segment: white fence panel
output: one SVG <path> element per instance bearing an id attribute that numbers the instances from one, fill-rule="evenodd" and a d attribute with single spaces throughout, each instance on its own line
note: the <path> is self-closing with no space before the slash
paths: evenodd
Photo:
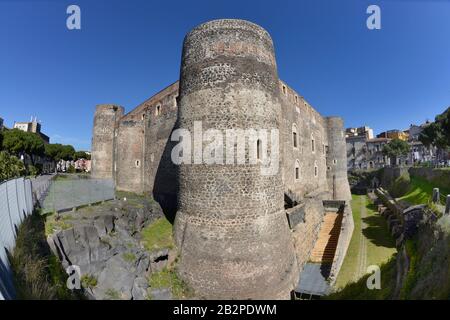
<path id="1" fill-rule="evenodd" d="M 33 212 L 33 205 L 32 188 L 30 180 L 22 178 L 8 181 L 0 184 L 0 300 L 11 299 L 15 298 L 15 292 L 11 270 L 7 255 L 7 251 L 11 252 L 14 248 L 16 236 L 16 227 L 18 228 L 25 217 Z"/>
<path id="2" fill-rule="evenodd" d="M 10 249 L 14 244 L 14 239 L 15 235 L 13 230 L 13 223 L 9 214 L 9 205 L 7 189 L 6 183 L 0 184 L 0 244 L 2 248 L 6 248 Z"/>
<path id="3" fill-rule="evenodd" d="M 21 222 L 20 212 L 18 204 L 18 198 L 16 184 L 16 180 L 11 180 L 6 182 L 7 191 L 9 206 L 9 213 L 12 221 L 15 226 L 19 226 Z"/>

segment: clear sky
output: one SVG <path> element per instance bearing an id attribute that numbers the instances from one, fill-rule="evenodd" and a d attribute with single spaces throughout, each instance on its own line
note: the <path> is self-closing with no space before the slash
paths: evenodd
<path id="1" fill-rule="evenodd" d="M 178 79 L 182 41 L 185 34 L 196 25 L 215 18 L 238 18 L 250 20 L 266 28 L 272 36 L 275 44 L 279 76 L 302 95 L 323 115 L 341 115 L 345 120 L 346 126 L 370 125 L 376 132 L 394 128 L 405 129 L 412 123 L 420 123 L 430 119 L 450 105 L 450 1 L 427 0 L 367 1 L 363 0 L 341 1 L 334 0 L 282 1 L 207 0 L 201 1 L 104 1 L 96 0 L 10 1 L 0 0 L 0 117 L 4 118 L 7 126 L 12 126 L 14 121 L 26 121 L 36 115 L 42 122 L 43 132 L 50 136 L 52 142 L 73 144 L 77 149 L 90 149 L 94 110 L 97 103 L 113 103 L 122 105 L 129 111 L 155 93 Z M 66 25 L 66 7 L 75 3 L 81 7 L 81 30 L 67 30 Z M 381 7 L 381 30 L 369 30 L 366 26 L 367 6 L 375 3 Z"/>

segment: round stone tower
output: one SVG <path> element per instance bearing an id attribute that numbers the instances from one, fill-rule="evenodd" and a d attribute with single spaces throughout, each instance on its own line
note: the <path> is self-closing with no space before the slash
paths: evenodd
<path id="1" fill-rule="evenodd" d="M 108 104 L 97 105 L 94 118 L 94 122 L 92 144 L 92 155 L 91 153 L 92 161 L 92 176 L 95 178 L 113 178 L 115 141 L 115 134 L 118 122 L 124 113 L 124 107 Z"/>
<path id="2" fill-rule="evenodd" d="M 330 168 L 327 173 L 329 188 L 333 195 L 333 199 L 338 200 L 351 200 L 351 193 L 348 182 L 347 171 L 347 153 L 343 120 L 339 117 L 327 117 L 328 136 L 329 148 L 327 158 L 327 166 Z"/>
<path id="3" fill-rule="evenodd" d="M 298 278 L 298 270 L 290 231 L 284 209 L 283 190 L 280 170 L 271 175 L 261 175 L 261 162 L 240 164 L 234 159 L 233 165 L 228 158 L 221 164 L 181 164 L 178 169 L 179 189 L 178 210 L 175 221 L 175 239 L 181 255 L 180 264 L 180 274 L 200 296 L 210 299 L 287 299 Z M 207 22 L 193 29 L 184 39 L 180 80 L 178 127 L 189 130 L 193 137 L 193 158 L 199 160 L 202 155 L 197 152 L 195 145 L 200 142 L 204 147 L 207 143 L 201 141 L 201 135 L 194 132 L 194 122 L 201 122 L 202 130 L 217 129 L 222 133 L 224 141 L 224 156 L 226 152 L 226 129 L 280 129 L 280 110 L 278 78 L 273 45 L 270 35 L 262 27 L 246 21 L 226 19 Z M 272 144 L 269 139 L 269 152 L 278 152 Z M 250 158 L 247 150 L 245 157 Z"/>

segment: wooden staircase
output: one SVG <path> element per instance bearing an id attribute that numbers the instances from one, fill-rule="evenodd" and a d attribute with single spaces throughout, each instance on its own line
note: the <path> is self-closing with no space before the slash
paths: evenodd
<path id="1" fill-rule="evenodd" d="M 343 216 L 343 213 L 331 212 L 327 212 L 324 217 L 324 220 L 322 224 L 321 229 L 319 233 L 318 238 L 312 251 L 310 258 L 311 262 L 320 263 L 332 263 L 334 259 L 336 249 L 341 229 L 341 225 Z"/>

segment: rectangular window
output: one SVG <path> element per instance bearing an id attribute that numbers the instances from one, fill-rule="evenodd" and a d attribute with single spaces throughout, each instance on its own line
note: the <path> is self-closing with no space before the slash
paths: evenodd
<path id="1" fill-rule="evenodd" d="M 299 179 L 299 169 L 297 166 L 295 169 L 295 175 L 296 179 Z"/>
<path id="2" fill-rule="evenodd" d="M 311 140 L 311 144 L 312 152 L 316 151 L 315 150 L 315 143 L 314 139 Z"/>
<path id="3" fill-rule="evenodd" d="M 295 132 L 293 132 L 293 144 L 296 149 L 297 147 L 297 133 Z"/>

